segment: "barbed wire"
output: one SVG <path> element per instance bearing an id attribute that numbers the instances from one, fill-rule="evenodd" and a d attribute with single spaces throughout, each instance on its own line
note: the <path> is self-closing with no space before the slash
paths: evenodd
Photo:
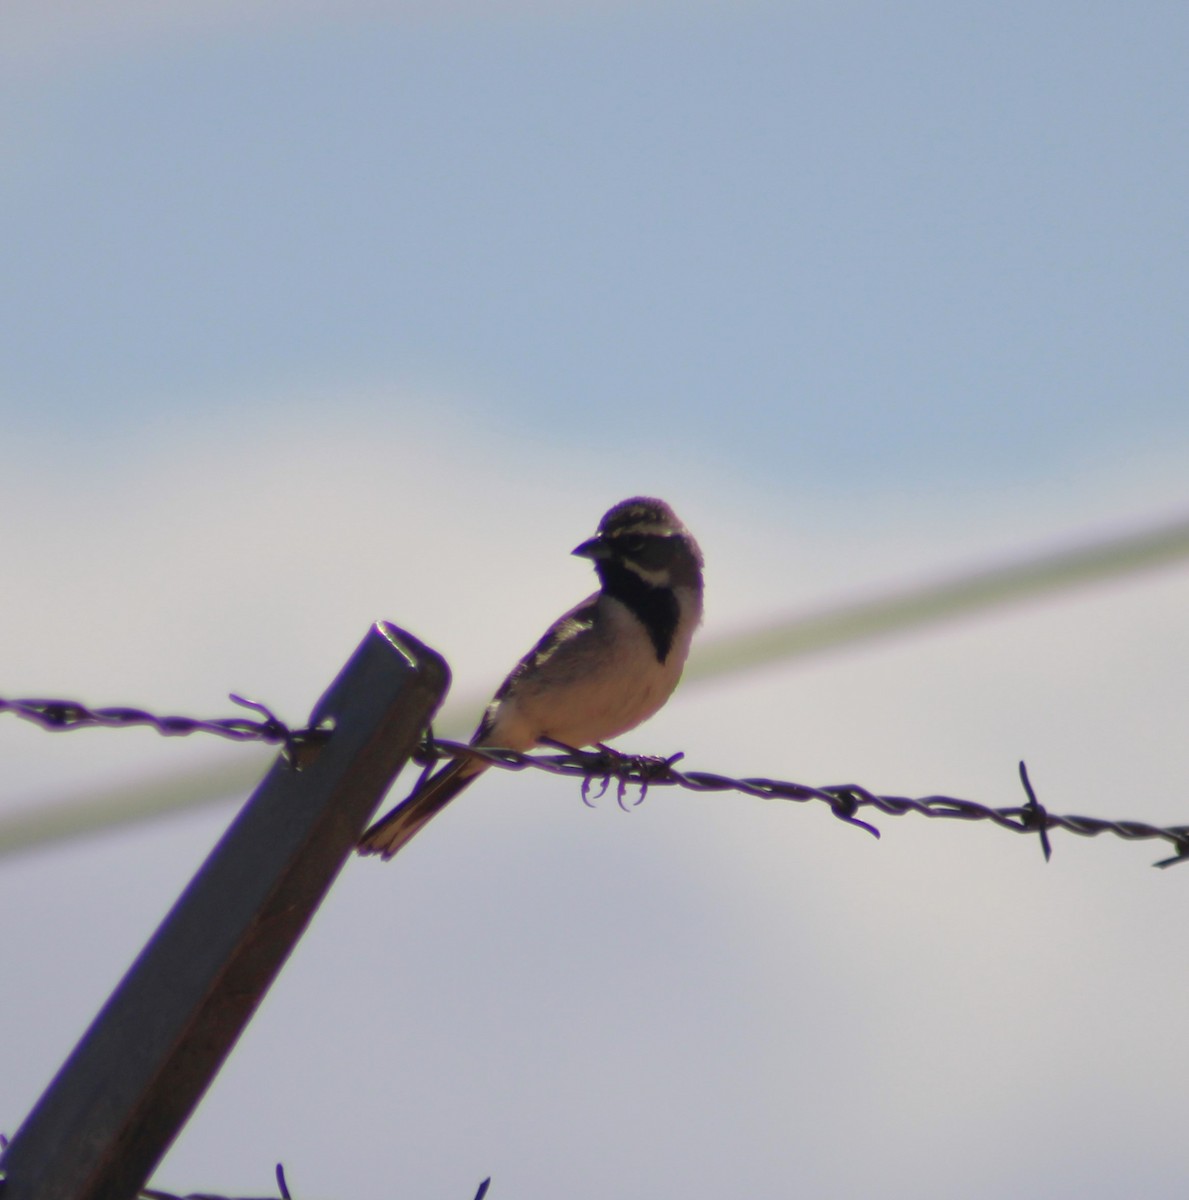
<path id="1" fill-rule="evenodd" d="M 93 709 L 77 701 L 56 699 L 0 699 L 0 713 L 9 712 L 53 732 L 91 727 L 115 727 L 148 726 L 163 736 L 170 737 L 206 733 L 237 741 L 256 741 L 283 745 L 288 758 L 299 764 L 308 753 L 326 741 L 332 731 L 329 725 L 292 729 L 282 721 L 263 703 L 230 692 L 229 700 L 262 715 L 260 720 L 244 717 L 201 719 L 174 715 L 160 716 L 138 708 L 116 706 Z"/>
<path id="2" fill-rule="evenodd" d="M 879 837 L 879 829 L 855 814 L 868 807 L 893 817 L 913 813 L 930 818 L 989 822 L 1012 832 L 1038 835 L 1046 861 L 1051 858 L 1050 830 L 1059 829 L 1088 838 L 1107 833 L 1128 841 L 1163 840 L 1171 846 L 1175 854 L 1152 865 L 1163 868 L 1189 859 L 1189 825 L 1161 827 L 1133 820 L 1116 820 L 1051 813 L 1039 803 L 1022 760 L 1018 770 L 1028 801 L 1021 806 L 995 807 L 939 794 L 918 798 L 878 795 L 857 784 L 814 786 L 763 777 L 737 778 L 701 771 L 678 771 L 674 765 L 685 756 L 682 752 L 666 758 L 624 755 L 606 746 L 589 752 L 566 747 L 554 755 L 530 754 L 434 739 L 424 743 L 418 757 L 469 757 L 509 770 L 533 768 L 556 774 L 583 778 L 582 797 L 589 804 L 592 786 L 599 784 L 596 800 L 617 780 L 617 802 L 626 809 L 627 789 L 635 784 L 641 791 L 633 804 L 640 804 L 652 786 L 675 786 L 695 792 L 732 791 L 765 799 L 825 802 L 835 817 Z"/>
<path id="3" fill-rule="evenodd" d="M 683 752 L 666 757 L 624 754 L 604 745 L 589 752 L 551 742 L 559 753 L 532 754 L 438 739 L 429 730 L 415 757 L 424 765 L 445 757 L 467 757 L 507 770 L 539 769 L 557 775 L 581 778 L 583 803 L 603 797 L 615 780 L 617 801 L 626 810 L 628 788 L 640 789 L 633 806 L 642 802 L 651 786 L 674 786 L 695 792 L 731 791 L 764 799 L 825 803 L 836 817 L 879 838 L 879 829 L 856 814 L 869 808 L 889 816 L 914 814 L 935 819 L 986 821 L 1012 832 L 1037 835 L 1047 862 L 1052 854 L 1049 831 L 1059 829 L 1085 838 L 1107 833 L 1126 841 L 1159 840 L 1168 843 L 1174 854 L 1152 864 L 1161 869 L 1189 859 L 1189 825 L 1157 826 L 1135 820 L 1116 820 L 1051 813 L 1039 802 L 1022 761 L 1018 773 L 1027 798 L 1022 806 L 994 807 L 941 794 L 917 798 L 878 795 L 857 784 L 814 786 L 765 777 L 737 778 L 709 772 L 677 770 L 675 764 L 685 757 Z M 298 764 L 332 734 L 329 726 L 291 730 L 263 704 L 232 694 L 231 700 L 262 714 L 263 721 L 242 717 L 207 720 L 175 716 L 159 717 L 140 709 L 119 707 L 93 709 L 72 700 L 0 700 L 0 712 L 8 711 L 54 732 L 97 725 L 108 727 L 149 725 L 167 737 L 206 733 L 242 741 L 281 743 L 291 760 Z"/>
<path id="4" fill-rule="evenodd" d="M 144 1188 L 138 1193 L 137 1200 L 230 1200 L 230 1198 L 215 1194 L 207 1193 L 189 1193 L 184 1196 L 180 1196 L 161 1190 Z M 275 1169 L 275 1174 L 280 1200 L 293 1200 L 286 1180 L 283 1164 L 277 1163 Z M 265 1200 L 275 1200 L 270 1197 Z"/>
<path id="5" fill-rule="evenodd" d="M 137 1200 L 231 1200 L 231 1198 L 211 1193 L 188 1193 L 183 1196 L 157 1189 L 143 1188 L 137 1195 Z M 275 1174 L 280 1200 L 293 1200 L 288 1185 L 283 1164 L 276 1163 Z M 491 1177 L 487 1177 L 480 1185 L 473 1200 L 484 1200 L 491 1183 Z M 0 1132 L 0 1153 L 7 1149 L 9 1141 L 5 1135 Z M 4 1180 L 4 1173 L 0 1169 L 0 1191 Z M 276 1200 L 272 1196 L 260 1200 Z"/>
<path id="6" fill-rule="evenodd" d="M 155 1189 L 144 1189 L 138 1195 L 138 1200 L 232 1200 L 230 1198 L 219 1195 L 204 1193 L 191 1193 L 181 1196 Z M 278 1163 L 276 1167 L 276 1177 L 280 1200 L 292 1200 L 282 1164 Z M 487 1177 L 480 1185 L 473 1200 L 483 1200 L 490 1186 L 491 1178 Z M 275 1200 L 270 1197 L 262 1200 Z"/>

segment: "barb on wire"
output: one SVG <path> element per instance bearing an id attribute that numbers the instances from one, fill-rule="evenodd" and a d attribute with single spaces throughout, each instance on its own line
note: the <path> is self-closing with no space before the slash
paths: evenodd
<path id="1" fill-rule="evenodd" d="M 284 723 L 263 703 L 231 693 L 229 698 L 236 704 L 260 714 L 261 718 L 237 717 L 204 720 L 182 716 L 159 716 L 141 709 L 126 707 L 108 707 L 93 709 L 72 700 L 22 699 L 10 700 L 0 697 L 0 712 L 9 712 L 53 732 L 98 726 L 109 727 L 150 726 L 163 736 L 185 736 L 197 733 L 207 733 L 238 741 L 257 741 L 283 745 L 287 757 L 298 767 L 306 765 L 330 736 L 332 730 L 329 725 L 294 730 Z"/>
<path id="2" fill-rule="evenodd" d="M 931 818 L 988 822 L 1017 833 L 1039 833 L 1046 860 L 1051 857 L 1050 830 L 1059 829 L 1087 838 L 1107 833 L 1125 840 L 1163 840 L 1174 849 L 1173 855 L 1152 865 L 1163 868 L 1189 859 L 1189 825 L 1159 827 L 1141 822 L 1056 814 L 1041 806 L 1022 762 L 1019 773 L 1028 799 L 1024 805 L 998 808 L 967 800 L 939 795 L 916 798 L 877 795 L 854 783 L 819 787 L 761 777 L 738 779 L 701 771 L 678 771 L 674 765 L 682 755 L 667 758 L 622 755 L 606 746 L 590 752 L 566 748 L 559 754 L 528 754 L 435 739 L 422 747 L 421 758 L 471 757 L 508 770 L 539 769 L 555 774 L 583 778 L 583 799 L 590 804 L 588 790 L 594 780 L 602 783 L 596 799 L 607 791 L 612 780 L 617 780 L 620 801 L 631 784 L 641 788 L 639 803 L 650 786 L 675 786 L 696 792 L 733 791 L 762 798 L 825 803 L 836 817 L 879 837 L 879 829 L 855 815 L 866 808 L 894 817 L 912 813 Z"/>
<path id="3" fill-rule="evenodd" d="M 666 757 L 625 755 L 603 744 L 588 752 L 550 741 L 560 753 L 533 755 L 436 739 L 429 730 L 416 758 L 428 768 L 441 757 L 471 757 L 508 770 L 538 769 L 582 779 L 582 800 L 589 806 L 606 794 L 615 780 L 617 802 L 626 812 L 628 788 L 640 789 L 632 807 L 641 804 L 651 786 L 676 786 L 695 791 L 733 791 L 762 798 L 825 803 L 836 818 L 880 837 L 877 827 L 856 815 L 868 807 L 891 817 L 913 812 L 926 817 L 989 822 L 1018 833 L 1037 833 L 1047 862 L 1052 855 L 1049 831 L 1057 828 L 1086 838 L 1108 833 L 1125 840 L 1164 840 L 1174 853 L 1152 865 L 1163 868 L 1189 860 L 1189 825 L 1159 827 L 1136 821 L 1053 814 L 1039 802 L 1023 761 L 1019 765 L 1020 780 L 1027 797 L 1025 805 L 995 808 L 966 800 L 937 795 L 919 798 L 877 795 L 854 783 L 819 787 L 761 777 L 738 779 L 706 772 L 676 770 L 682 752 Z M 140 709 L 117 707 L 91 709 L 73 700 L 0 700 L 0 712 L 7 711 L 52 730 L 100 726 L 149 725 L 167 737 L 203 732 L 237 740 L 283 743 L 287 757 L 299 768 L 308 763 L 333 732 L 329 725 L 292 730 L 263 704 L 231 693 L 231 700 L 260 714 L 261 720 L 244 717 L 204 720 L 178 716 L 157 716 Z"/>
<path id="4" fill-rule="evenodd" d="M 137 1200 L 230 1200 L 230 1198 L 210 1193 L 191 1193 L 181 1196 L 161 1190 L 144 1188 L 137 1195 Z M 293 1200 L 287 1182 L 283 1164 L 278 1162 L 275 1168 L 275 1175 L 280 1200 Z M 490 1176 L 481 1182 L 473 1200 L 483 1200 L 490 1188 L 491 1180 Z M 6 1151 L 10 1140 L 0 1132 L 0 1152 Z M 0 1168 L 0 1191 L 3 1191 L 4 1173 Z M 275 1200 L 271 1196 L 262 1200 Z"/>
<path id="5" fill-rule="evenodd" d="M 1052 851 L 1050 840 L 1048 836 L 1047 811 L 1040 805 L 1030 781 L 1025 763 L 1021 760 L 1019 764 L 1020 779 L 1028 798 L 1028 802 L 1024 809 L 1023 816 L 1025 823 L 1036 829 L 1039 835 L 1042 851 L 1046 862 L 1051 860 Z"/>
<path id="6" fill-rule="evenodd" d="M 190 1193 L 184 1196 L 178 1196 L 168 1192 L 152 1189 L 143 1189 L 138 1195 L 138 1200 L 230 1200 L 226 1197 L 205 1193 Z M 275 1172 L 280 1200 L 292 1200 L 282 1164 L 278 1162 Z M 492 1181 L 488 1176 L 480 1185 L 474 1200 L 483 1200 Z M 274 1200 L 270 1197 L 266 1200 Z"/>
<path id="7" fill-rule="evenodd" d="M 137 1200 L 229 1200 L 229 1198 L 219 1195 L 207 1193 L 189 1193 L 184 1196 L 178 1196 L 172 1193 L 160 1190 L 145 1188 L 138 1193 Z M 284 1169 L 282 1163 L 276 1163 L 275 1174 L 280 1200 L 292 1200 L 285 1176 Z M 270 1197 L 266 1200 L 274 1200 Z"/>

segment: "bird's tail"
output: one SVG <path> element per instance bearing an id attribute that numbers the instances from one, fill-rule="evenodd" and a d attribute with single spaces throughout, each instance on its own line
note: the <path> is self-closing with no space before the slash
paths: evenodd
<path id="1" fill-rule="evenodd" d="M 366 830 L 356 848 L 361 855 L 378 854 L 387 861 L 430 820 L 485 769 L 485 765 L 463 759 L 456 759 L 417 788 L 400 804 Z"/>

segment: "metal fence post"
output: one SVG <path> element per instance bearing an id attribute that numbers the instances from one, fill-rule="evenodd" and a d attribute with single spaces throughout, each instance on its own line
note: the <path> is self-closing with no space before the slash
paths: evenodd
<path id="1" fill-rule="evenodd" d="M 449 670 L 440 656 L 395 627 L 382 623 L 373 627 L 313 712 L 311 724 L 333 721 L 333 734 L 300 771 L 279 758 L 154 934 L 15 1136 L 1 1163 L 3 1200 L 130 1200 L 142 1187 L 198 1103 L 351 852 L 367 820 L 410 755 L 448 688 Z"/>

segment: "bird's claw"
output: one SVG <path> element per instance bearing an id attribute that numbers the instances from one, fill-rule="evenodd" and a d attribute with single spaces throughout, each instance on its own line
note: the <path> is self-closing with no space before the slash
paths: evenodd
<path id="1" fill-rule="evenodd" d="M 601 757 L 600 767 L 605 768 L 605 773 L 589 777 L 587 782 L 594 778 L 602 778 L 602 786 L 598 797 L 605 795 L 612 777 L 617 779 L 617 804 L 625 812 L 640 805 L 646 798 L 650 783 L 665 778 L 674 764 L 685 756 L 683 751 L 667 757 L 624 754 L 603 743 L 596 743 L 595 747 Z M 636 783 L 639 787 L 639 795 L 629 807 L 626 798 L 629 783 Z"/>
<path id="2" fill-rule="evenodd" d="M 592 809 L 610 788 L 612 779 L 617 780 L 616 795 L 618 806 L 625 812 L 640 805 L 646 797 L 650 783 L 665 779 L 675 763 L 684 758 L 684 752 L 679 752 L 667 757 L 625 754 L 604 743 L 594 743 L 594 752 L 586 752 L 552 738 L 541 738 L 542 742 L 586 762 L 588 768 L 581 786 L 581 797 L 584 804 Z M 639 785 L 639 796 L 629 805 L 627 801 L 628 786 L 633 783 Z M 599 789 L 591 795 L 596 783 Z"/>
<path id="3" fill-rule="evenodd" d="M 601 785 L 597 794 L 591 799 L 590 794 L 592 786 L 598 777 L 589 774 L 583 780 L 581 790 L 581 797 L 584 804 L 590 808 L 596 808 L 596 801 L 604 796 L 610 784 L 610 775 L 602 776 Z"/>

